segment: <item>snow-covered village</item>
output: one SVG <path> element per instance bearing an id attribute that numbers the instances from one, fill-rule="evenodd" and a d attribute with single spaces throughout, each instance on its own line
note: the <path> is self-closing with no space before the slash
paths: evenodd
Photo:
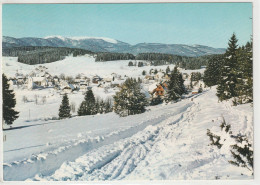
<path id="1" fill-rule="evenodd" d="M 202 45 L 165 44 L 145 43 L 133 45 L 114 39 L 103 37 L 67 37 L 63 36 L 33 37 L 20 37 L 3 36 L 2 41 L 3 48 L 2 54 L 3 122 L 2 126 L 3 140 L 3 180 L 8 181 L 111 181 L 176 180 L 250 180 L 254 178 L 253 157 L 253 56 L 252 38 L 241 44 L 240 39 L 241 34 L 236 34 L 236 30 L 232 30 L 225 41 L 226 48 L 215 48 Z"/>

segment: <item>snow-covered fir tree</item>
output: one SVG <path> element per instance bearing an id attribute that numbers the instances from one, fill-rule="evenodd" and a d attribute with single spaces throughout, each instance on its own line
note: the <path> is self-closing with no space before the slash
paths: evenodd
<path id="1" fill-rule="evenodd" d="M 218 55 L 211 58 L 210 58 L 206 69 L 204 73 L 204 75 L 203 80 L 206 85 L 210 87 L 218 84 L 220 80 L 221 74 L 222 66 L 224 62 L 222 61 L 224 60 L 223 55 Z"/>
<path id="2" fill-rule="evenodd" d="M 18 117 L 19 112 L 15 111 L 14 108 L 16 104 L 15 93 L 14 95 L 13 90 L 9 90 L 10 86 L 9 86 L 7 77 L 3 74 L 2 75 L 2 86 L 3 106 L 2 104 L 3 112 L 3 119 L 5 124 L 9 125 L 13 124 L 14 120 L 16 120 L 19 116 Z"/>
<path id="3" fill-rule="evenodd" d="M 246 45 L 238 49 L 237 53 L 238 63 L 237 75 L 238 77 L 236 87 L 236 91 L 238 96 L 233 100 L 234 104 L 239 104 L 252 102 L 253 100 L 253 69 L 252 50 L 252 42 L 248 42 Z"/>
<path id="4" fill-rule="evenodd" d="M 84 98 L 84 100 L 80 105 L 79 109 L 78 110 L 78 114 L 79 116 L 90 115 L 95 115 L 99 113 L 101 114 L 105 113 L 112 112 L 113 108 L 112 110 L 111 102 L 109 99 L 105 101 L 103 99 L 97 98 L 95 99 L 94 95 L 92 90 L 88 90 Z"/>
<path id="5" fill-rule="evenodd" d="M 106 113 L 114 111 L 113 110 L 112 104 L 110 99 L 107 99 L 105 102 L 104 111 Z"/>
<path id="6" fill-rule="evenodd" d="M 184 81 L 182 77 L 182 74 L 180 73 L 179 72 L 176 66 L 175 66 L 174 70 L 171 73 L 170 78 L 168 82 L 168 87 L 167 92 L 165 98 L 166 102 L 174 101 L 179 99 L 184 92 L 185 92 Z"/>
<path id="7" fill-rule="evenodd" d="M 63 97 L 62 102 L 59 109 L 59 118 L 62 119 L 71 117 L 70 110 L 71 112 L 71 108 L 69 104 L 69 100 L 67 95 L 66 93 Z"/>
<path id="8" fill-rule="evenodd" d="M 220 101 L 226 100 L 237 96 L 236 88 L 237 78 L 237 69 L 236 69 L 238 66 L 237 56 L 236 54 L 238 45 L 237 44 L 238 41 L 235 34 L 233 32 L 233 34 L 230 40 L 229 39 L 228 47 L 225 54 L 224 53 L 225 59 L 224 57 L 224 62 L 221 73 L 220 82 L 217 88 L 217 95 Z"/>
<path id="9" fill-rule="evenodd" d="M 99 103 L 99 107 L 98 112 L 101 114 L 105 113 L 105 103 L 103 99 L 101 99 Z"/>
<path id="10" fill-rule="evenodd" d="M 242 136 L 241 135 L 237 136 L 232 136 L 236 138 L 236 144 L 232 145 L 231 144 L 231 149 L 230 151 L 234 160 L 230 160 L 229 163 L 233 164 L 233 165 L 246 168 L 252 172 L 252 176 L 253 175 L 254 161 L 253 156 L 254 158 L 253 146 L 248 140 L 246 136 Z"/>
<path id="11" fill-rule="evenodd" d="M 147 104 L 147 100 L 146 99 L 145 94 L 142 93 L 141 90 L 140 84 L 135 80 L 137 79 L 128 78 L 121 87 L 120 91 L 116 93 L 116 95 L 114 97 L 114 111 L 121 116 L 126 116 L 130 115 L 139 114 L 145 112 L 145 108 Z"/>
<path id="12" fill-rule="evenodd" d="M 88 90 L 84 98 L 86 105 L 86 115 L 93 115 L 97 113 L 97 107 L 95 103 L 95 98 L 92 90 L 90 90 L 92 89 Z"/>
<path id="13" fill-rule="evenodd" d="M 82 116 L 86 115 L 86 103 L 84 100 L 80 105 L 80 106 L 77 113 L 78 113 L 78 116 Z"/>
<path id="14" fill-rule="evenodd" d="M 93 90 L 88 90 L 85 95 L 84 100 L 81 104 L 78 110 L 78 115 L 81 116 L 88 115 L 92 115 L 96 114 L 98 109 L 97 110 L 98 105 L 96 105 L 96 103 L 94 95 L 92 91 Z"/>
<path id="15" fill-rule="evenodd" d="M 184 85 L 184 81 L 183 78 L 182 73 L 179 72 L 178 77 L 178 84 L 180 91 L 180 93 L 181 95 L 185 93 L 186 91 L 186 89 Z"/>

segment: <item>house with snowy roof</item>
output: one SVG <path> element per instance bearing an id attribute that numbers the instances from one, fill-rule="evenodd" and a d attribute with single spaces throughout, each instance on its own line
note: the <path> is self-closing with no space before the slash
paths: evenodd
<path id="1" fill-rule="evenodd" d="M 60 83 L 60 89 L 65 93 L 71 93 L 74 89 L 75 91 L 75 87 L 71 84 L 66 81 L 62 80 Z"/>
<path id="2" fill-rule="evenodd" d="M 93 83 L 98 84 L 102 79 L 100 76 L 96 75 L 94 77 L 93 75 L 92 82 Z"/>
<path id="3" fill-rule="evenodd" d="M 48 80 L 44 77 L 28 77 L 28 81 L 27 85 L 28 89 L 32 89 L 46 87 L 48 86 Z"/>

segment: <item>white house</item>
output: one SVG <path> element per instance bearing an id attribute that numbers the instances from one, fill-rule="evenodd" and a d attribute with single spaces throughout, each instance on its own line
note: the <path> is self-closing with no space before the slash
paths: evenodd
<path id="1" fill-rule="evenodd" d="M 63 92 L 67 93 L 71 93 L 75 88 L 72 84 L 69 84 L 69 83 L 65 81 L 61 81 L 60 84 L 60 88 L 61 88 Z"/>
<path id="2" fill-rule="evenodd" d="M 46 87 L 48 86 L 48 82 L 46 78 L 44 77 L 29 77 L 28 80 L 28 89 L 33 89 L 39 87 Z"/>

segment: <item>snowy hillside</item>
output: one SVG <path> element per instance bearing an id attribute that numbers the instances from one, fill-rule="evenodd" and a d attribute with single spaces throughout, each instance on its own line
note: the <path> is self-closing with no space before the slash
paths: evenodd
<path id="1" fill-rule="evenodd" d="M 121 89 L 114 84 L 122 82 L 130 77 L 142 79 L 141 90 L 148 100 L 152 97 L 151 93 L 162 80 L 166 80 L 165 72 L 168 65 L 151 66 L 144 62 L 144 67 L 128 66 L 129 61 L 118 61 L 96 62 L 93 57 L 87 55 L 79 57 L 68 56 L 63 60 L 51 63 L 38 65 L 28 65 L 17 62 L 17 57 L 3 57 L 3 71 L 10 79 L 11 89 L 14 90 L 17 104 L 15 108 L 19 113 L 19 118 L 15 120 L 12 126 L 3 125 L 4 145 L 4 169 L 4 180 L 10 181 L 17 180 L 77 180 L 81 181 L 106 180 L 145 180 L 234 179 L 253 179 L 251 172 L 244 168 L 231 165 L 228 161 L 233 159 L 230 151 L 231 139 L 220 131 L 220 125 L 224 119 L 231 127 L 233 135 L 246 135 L 252 144 L 253 138 L 253 108 L 250 104 L 231 106 L 231 102 L 219 102 L 216 93 L 216 87 L 206 88 L 202 80 L 194 81 L 191 88 L 190 77 L 192 72 L 199 72 L 203 73 L 205 69 L 193 70 L 186 70 L 180 69 L 185 80 L 184 84 L 189 91 L 177 102 L 167 104 L 163 103 L 155 106 L 147 106 L 147 111 L 141 114 L 124 117 L 120 117 L 114 112 L 85 116 L 77 116 L 77 111 L 84 98 L 86 89 L 79 89 L 68 92 L 69 104 L 74 104 L 75 108 L 70 119 L 58 120 L 59 107 L 64 93 L 63 84 L 73 86 L 60 78 L 57 83 L 57 87 L 52 84 L 30 89 L 28 85 L 28 79 L 51 79 L 50 82 L 55 80 L 55 75 L 60 76 L 64 75 L 74 77 L 80 73 L 81 75 L 80 81 L 89 77 L 89 81 L 84 81 L 92 90 L 95 98 L 109 99 L 113 100 L 113 96 Z M 207 129 L 220 135 L 224 147 L 220 149 L 210 144 L 210 140 L 207 134 Z M 92 80 L 99 76 L 103 79 L 97 83 Z M 202 93 L 198 93 L 199 88 L 203 89 Z M 169 65 L 171 71 L 175 65 Z M 134 64 L 140 62 L 132 60 Z M 35 77 L 36 73 L 42 77 Z M 142 75 L 145 70 L 147 75 Z"/>
<path id="2" fill-rule="evenodd" d="M 105 115 L 86 116 L 63 120 L 36 121 L 31 124 L 22 120 L 13 126 L 22 126 L 15 129 L 3 131 L 7 138 L 4 144 L 4 180 L 127 180 L 202 179 L 251 179 L 252 177 L 246 169 L 236 167 L 227 162 L 232 158 L 228 150 L 220 150 L 214 146 L 209 145 L 209 139 L 206 135 L 207 129 L 218 128 L 223 116 L 230 125 L 233 133 L 245 133 L 252 137 L 253 126 L 252 121 L 252 108 L 249 104 L 233 107 L 227 102 L 219 103 L 215 94 L 217 89 L 213 88 L 191 98 L 184 99 L 177 103 L 149 107 L 150 111 L 137 115 L 121 118 L 113 112 Z M 25 122 L 26 126 L 22 127 Z"/>
<path id="3" fill-rule="evenodd" d="M 141 76 L 143 70 L 149 71 L 151 68 L 159 70 L 161 69 L 165 70 L 167 67 L 166 65 L 162 66 L 159 66 L 129 67 L 128 64 L 130 60 L 115 61 L 103 62 L 95 62 L 95 58 L 87 55 L 86 56 L 74 57 L 67 57 L 63 60 L 51 63 L 44 64 L 48 69 L 48 71 L 52 74 L 58 75 L 62 73 L 69 75 L 75 76 L 80 73 L 84 73 L 90 75 L 94 75 L 98 74 L 104 76 L 109 75 L 114 72 L 122 76 L 126 75 L 134 77 Z M 25 74 L 30 72 L 34 69 L 42 64 L 36 65 L 28 65 L 17 62 L 17 57 L 3 57 L 3 69 L 7 76 L 13 77 L 17 71 Z M 170 65 L 171 69 L 175 65 Z M 136 60 L 132 60 L 133 62 Z"/>
<path id="4" fill-rule="evenodd" d="M 80 73 L 85 73 L 91 75 L 102 74 L 102 76 L 110 75 L 110 74 L 115 72 L 122 76 L 126 75 L 130 77 L 135 77 L 142 76 L 142 71 L 144 70 L 148 72 L 152 69 L 157 69 L 158 71 L 161 69 L 165 71 L 168 65 L 156 66 L 147 66 L 139 67 L 135 66 L 131 67 L 128 66 L 129 61 L 138 62 L 138 60 L 125 60 L 119 61 L 99 62 L 95 62 L 95 58 L 87 55 L 85 56 L 73 57 L 71 56 L 67 57 L 63 60 L 52 63 L 33 65 L 29 65 L 17 62 L 17 57 L 4 57 L 2 62 L 3 70 L 6 75 L 10 77 L 14 77 L 17 72 L 21 73 L 26 74 L 30 72 L 39 66 L 46 66 L 51 74 L 59 75 L 63 73 L 69 75 L 75 76 Z M 201 69 L 197 70 L 179 70 L 189 74 L 195 71 L 202 72 L 206 69 Z M 175 65 L 169 65 L 172 70 Z"/>

